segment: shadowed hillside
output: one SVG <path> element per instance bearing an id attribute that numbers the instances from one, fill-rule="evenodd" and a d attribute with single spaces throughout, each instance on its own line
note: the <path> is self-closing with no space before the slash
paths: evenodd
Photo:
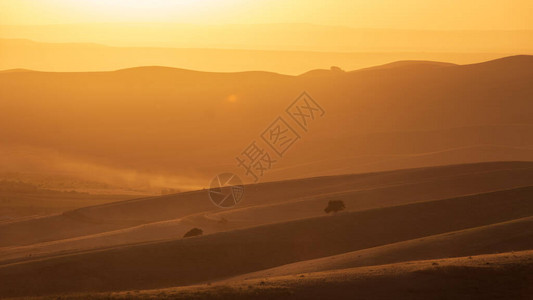
<path id="1" fill-rule="evenodd" d="M 299 262 L 257 272 L 251 273 L 228 279 L 229 282 L 236 281 L 243 279 L 260 278 L 333 270 L 394 263 L 408 261 L 467 256 L 491 253 L 499 253 L 533 249 L 533 216 L 520 219 L 441 234 L 379 246 L 333 256 Z"/>
<path id="2" fill-rule="evenodd" d="M 515 189 L 448 199 L 381 208 L 269 225 L 193 238 L 107 249 L 0 266 L 0 280 L 7 284 L 0 286 L 0 295 L 9 296 L 40 295 L 56 293 L 160 288 L 202 282 L 255 271 L 293 262 L 333 255 L 418 238 L 532 216 L 533 212 L 533 187 Z"/>
<path id="3" fill-rule="evenodd" d="M 531 251 L 423 261 L 417 261 L 364 268 L 356 268 L 334 271 L 299 274 L 219 284 L 195 285 L 193 286 L 139 291 L 135 290 L 116 293 L 80 294 L 68 295 L 74 299 L 151 299 L 155 297 L 162 299 L 323 299 L 327 298 L 344 299 L 389 299 L 392 294 L 395 299 L 430 299 L 438 295 L 451 299 L 529 299 L 533 289 L 530 284 L 533 280 L 533 251 Z"/>

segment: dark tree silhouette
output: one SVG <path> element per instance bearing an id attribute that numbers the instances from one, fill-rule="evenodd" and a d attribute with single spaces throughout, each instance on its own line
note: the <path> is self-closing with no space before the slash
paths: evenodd
<path id="1" fill-rule="evenodd" d="M 203 234 L 203 230 L 198 228 L 194 228 L 190 230 L 182 237 L 186 238 L 189 237 L 198 236 Z"/>
<path id="2" fill-rule="evenodd" d="M 327 213 L 333 212 L 334 213 L 341 211 L 345 209 L 345 205 L 343 201 L 339 200 L 330 200 L 327 207 L 323 210 Z"/>
<path id="3" fill-rule="evenodd" d="M 335 66 L 331 66 L 330 70 L 334 72 L 341 73 L 346 72 L 343 70 L 339 67 Z"/>

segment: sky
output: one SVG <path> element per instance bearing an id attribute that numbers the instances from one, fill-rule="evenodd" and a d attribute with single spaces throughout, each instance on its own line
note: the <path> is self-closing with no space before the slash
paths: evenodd
<path id="1" fill-rule="evenodd" d="M 336 25 L 360 28 L 431 29 L 445 30 L 466 29 L 482 30 L 521 29 L 533 29 L 533 0 L 450 0 L 444 1 L 414 0 L 277 0 L 0 0 L 0 25 L 21 25 L 122 22 L 161 22 L 205 24 L 293 23 L 308 23 L 324 25 Z"/>

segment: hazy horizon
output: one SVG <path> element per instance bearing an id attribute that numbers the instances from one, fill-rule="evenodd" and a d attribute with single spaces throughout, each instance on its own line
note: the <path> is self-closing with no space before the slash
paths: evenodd
<path id="1" fill-rule="evenodd" d="M 107 22 L 147 22 L 216 23 L 312 23 L 336 26 L 346 26 L 364 28 L 420 28 L 445 29 L 533 29 L 533 24 L 529 15 L 533 5 L 528 0 L 515 0 L 503 2 L 494 0 L 480 2 L 475 0 L 463 1 L 456 0 L 444 2 L 429 3 L 417 0 L 394 1 L 382 0 L 369 2 L 336 0 L 329 1 L 327 5 L 318 0 L 297 0 L 288 3 L 280 0 L 272 0 L 260 2 L 251 2 L 243 0 L 202 0 L 198 1 L 190 0 L 173 1 L 169 0 L 139 1 L 117 0 L 112 2 L 100 0 L 87 1 L 82 3 L 65 0 L 45 0 L 37 2 L 29 0 L 4 0 L 0 12 L 0 24 L 26 23 L 42 24 L 51 23 Z"/>

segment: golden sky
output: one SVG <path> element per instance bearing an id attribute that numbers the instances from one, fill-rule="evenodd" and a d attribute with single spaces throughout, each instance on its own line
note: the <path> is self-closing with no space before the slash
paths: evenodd
<path id="1" fill-rule="evenodd" d="M 479 29 L 483 30 L 506 29 L 533 29 L 533 0 L 449 0 L 445 1 L 415 0 L 248 0 L 0 0 L 0 24 L 54 24 L 104 22 L 163 22 L 213 24 L 266 23 L 309 23 L 327 25 L 339 25 L 363 28 L 439 29 Z"/>

